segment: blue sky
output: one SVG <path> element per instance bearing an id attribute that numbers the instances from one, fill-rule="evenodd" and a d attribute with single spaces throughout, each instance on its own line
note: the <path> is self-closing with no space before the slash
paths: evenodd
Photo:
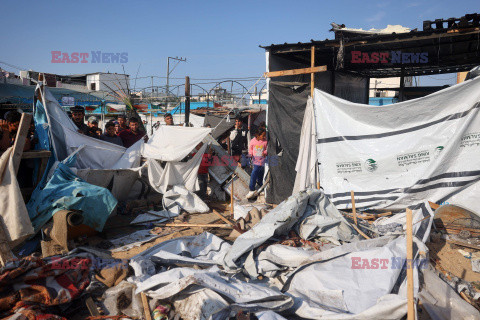
<path id="1" fill-rule="evenodd" d="M 187 57 L 187 63 L 180 63 L 171 76 L 175 78 L 184 78 L 187 74 L 193 79 L 202 79 L 244 77 L 260 77 L 265 70 L 265 51 L 257 46 L 277 43 L 307 41 L 311 39 L 320 40 L 334 37 L 330 31 L 330 22 L 343 23 L 352 28 L 382 28 L 389 24 L 400 24 L 407 27 L 422 29 L 422 21 L 440 18 L 459 17 L 467 13 L 480 12 L 479 0 L 457 1 L 294 1 L 142 1 L 24 1 L 1 0 L 0 5 L 2 16 L 2 30 L 0 34 L 0 60 L 24 68 L 60 74 L 70 74 L 103 71 L 122 73 L 122 64 L 51 64 L 51 51 L 56 50 L 64 52 L 90 52 L 96 50 L 104 52 L 128 52 L 128 63 L 123 64 L 126 71 L 133 79 L 139 70 L 138 77 L 154 76 L 165 77 L 167 56 Z M 425 80 L 422 84 L 438 84 L 452 81 L 452 75 L 438 75 Z M 136 88 L 149 86 L 151 79 L 137 80 Z M 165 85 L 165 78 L 154 78 L 154 85 Z M 4 65 L 0 66 L 8 70 L 17 71 Z M 203 80 L 191 80 L 199 84 Z M 184 80 L 171 80 L 178 83 Z"/>

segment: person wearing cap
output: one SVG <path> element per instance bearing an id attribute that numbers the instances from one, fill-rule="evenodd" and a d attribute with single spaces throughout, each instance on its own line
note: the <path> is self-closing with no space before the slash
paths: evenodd
<path id="1" fill-rule="evenodd" d="M 98 118 L 95 116 L 91 116 L 87 119 L 88 123 L 89 131 L 88 135 L 93 137 L 98 138 L 101 136 L 102 132 L 98 125 Z"/>
<path id="2" fill-rule="evenodd" d="M 231 154 L 236 162 L 240 162 L 242 155 L 246 154 L 248 149 L 248 142 L 247 131 L 244 127 L 243 122 L 241 117 L 236 117 L 235 121 L 235 125 L 234 129 L 230 132 L 231 150 Z M 242 161 L 242 166 L 243 168 L 247 161 Z"/>
<path id="3" fill-rule="evenodd" d="M 72 116 L 72 120 L 77 127 L 78 128 L 78 132 L 88 135 L 89 129 L 89 127 L 84 123 L 85 111 L 83 107 L 79 106 L 75 106 L 70 109 Z"/>
<path id="4" fill-rule="evenodd" d="M 174 126 L 174 124 L 173 117 L 171 113 L 166 113 L 164 116 L 164 120 L 166 125 L 169 126 Z"/>
<path id="5" fill-rule="evenodd" d="M 128 148 L 131 146 L 143 137 L 146 134 L 142 131 L 140 131 L 140 124 L 138 119 L 134 117 L 133 117 L 129 119 L 129 129 L 120 132 L 119 136 L 122 140 L 124 148 Z"/>
<path id="6" fill-rule="evenodd" d="M 105 126 L 105 132 L 104 134 L 100 136 L 100 140 L 106 141 L 120 146 L 123 146 L 123 142 L 121 138 L 116 134 L 116 126 L 114 122 L 113 121 L 109 121 Z"/>

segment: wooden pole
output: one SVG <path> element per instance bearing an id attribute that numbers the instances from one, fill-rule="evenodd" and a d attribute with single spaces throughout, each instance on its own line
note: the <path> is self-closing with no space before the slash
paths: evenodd
<path id="1" fill-rule="evenodd" d="M 351 193 L 352 209 L 352 213 L 355 225 L 357 226 L 358 225 L 357 221 L 357 217 L 355 203 L 354 192 L 352 189 Z"/>
<path id="2" fill-rule="evenodd" d="M 232 178 L 231 189 L 231 217 L 234 217 L 234 185 L 235 173 Z"/>
<path id="3" fill-rule="evenodd" d="M 148 300 L 146 294 L 143 292 L 141 292 L 142 303 L 143 305 L 145 315 L 145 319 L 148 320 L 152 320 L 150 309 L 148 302 Z"/>
<path id="4" fill-rule="evenodd" d="M 413 244 L 412 221 L 412 212 L 409 208 L 406 211 L 406 225 L 407 255 L 407 261 L 406 265 L 407 269 L 407 303 L 408 307 L 407 318 L 409 320 L 415 320 L 414 295 L 414 290 L 413 267 Z"/>
<path id="5" fill-rule="evenodd" d="M 315 46 L 312 46 L 311 49 L 311 68 L 314 68 L 315 66 Z M 312 99 L 314 95 L 314 87 L 315 81 L 314 79 L 315 73 L 312 72 L 311 75 L 311 95 Z"/>
<path id="6" fill-rule="evenodd" d="M 13 148 L 12 154 L 12 158 L 14 169 L 15 174 L 17 174 L 19 167 L 23 151 L 30 126 L 32 116 L 31 114 L 23 113 L 20 121 L 19 128 L 17 132 Z"/>
<path id="7" fill-rule="evenodd" d="M 172 227 L 190 227 L 213 228 L 220 228 L 231 229 L 232 227 L 231 225 L 223 224 L 203 224 L 183 223 L 167 223 L 165 224 L 159 224 L 159 226 Z"/>

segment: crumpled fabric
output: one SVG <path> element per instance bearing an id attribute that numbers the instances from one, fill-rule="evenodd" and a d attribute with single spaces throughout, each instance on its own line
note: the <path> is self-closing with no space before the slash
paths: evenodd
<path id="1" fill-rule="evenodd" d="M 142 156 L 148 159 L 152 159 L 170 162 L 178 162 L 185 158 L 212 130 L 209 128 L 200 128 L 173 126 L 160 126 L 155 132 L 148 142 L 143 145 L 142 150 Z"/>
<path id="2" fill-rule="evenodd" d="M 90 283 L 90 278 L 89 274 L 92 263 L 92 259 L 71 256 L 59 258 L 60 257 L 51 257 L 43 259 L 33 256 L 29 256 L 19 260 L 8 261 L 5 266 L 0 269 L 0 311 L 6 311 L 15 312 L 26 305 L 53 306 L 63 304 L 71 301 L 80 296 Z"/>
<path id="3" fill-rule="evenodd" d="M 107 219 L 117 204 L 117 200 L 113 196 L 107 189 L 89 184 L 76 176 L 68 166 L 62 163 L 58 163 L 53 175 L 44 187 L 35 189 L 30 200 L 27 205 L 28 212 L 35 230 L 38 231 L 58 210 L 69 210 L 73 209 L 80 210 L 84 218 L 84 224 L 88 225 L 98 231 L 102 230 Z"/>
<path id="4" fill-rule="evenodd" d="M 198 172 L 202 159 L 204 153 L 207 147 L 206 143 L 200 149 L 192 158 L 185 162 L 167 162 L 163 169 L 158 161 L 152 158 L 147 158 L 148 174 L 149 182 L 153 189 L 160 193 L 165 193 L 171 186 L 182 186 L 190 191 L 195 191 L 199 190 L 198 182 L 197 180 Z"/>

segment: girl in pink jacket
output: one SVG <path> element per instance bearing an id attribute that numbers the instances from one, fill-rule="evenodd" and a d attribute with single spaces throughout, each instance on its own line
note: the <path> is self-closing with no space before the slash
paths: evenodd
<path id="1" fill-rule="evenodd" d="M 249 154 L 252 159 L 253 165 L 253 170 L 251 174 L 251 178 L 249 187 L 250 191 L 245 198 L 249 199 L 252 198 L 255 193 L 256 185 L 262 186 L 264 174 L 264 167 L 266 159 L 267 153 L 267 146 L 266 133 L 265 128 L 260 127 L 256 133 L 254 138 L 250 141 L 249 148 Z"/>

